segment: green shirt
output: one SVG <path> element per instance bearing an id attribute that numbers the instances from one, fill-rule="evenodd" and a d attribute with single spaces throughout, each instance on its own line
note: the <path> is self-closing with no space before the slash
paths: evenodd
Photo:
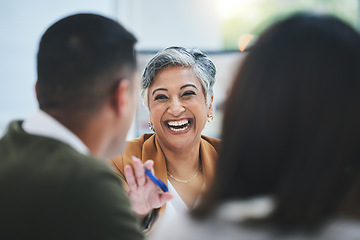
<path id="1" fill-rule="evenodd" d="M 10 124 L 7 132 L 0 141 L 0 239 L 114 239 L 124 239 L 135 240 L 143 238 L 138 220 L 132 212 L 129 201 L 118 178 L 104 162 L 91 156 L 81 154 L 67 144 L 51 138 L 28 134 L 21 127 L 22 122 L 18 121 Z"/>

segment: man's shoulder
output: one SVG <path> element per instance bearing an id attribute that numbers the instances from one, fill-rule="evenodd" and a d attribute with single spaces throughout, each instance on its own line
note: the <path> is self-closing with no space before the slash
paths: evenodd
<path id="1" fill-rule="evenodd" d="M 110 166 L 104 160 L 96 158 L 90 155 L 82 154 L 66 143 L 51 138 L 13 131 L 15 129 L 9 129 L 8 133 L 1 139 L 0 146 L 1 153 L 0 170 L 1 174 L 0 179 L 10 183 L 17 182 L 21 179 L 23 181 L 22 188 L 35 186 L 39 195 L 50 194 L 59 198 L 65 196 L 78 196 L 104 191 L 111 190 L 115 195 L 122 192 L 122 184 L 113 172 Z M 102 186 L 100 189 L 93 186 Z M 20 192 L 21 188 L 16 189 Z"/>
<path id="2" fill-rule="evenodd" d="M 10 172 L 16 169 L 27 169 L 30 175 L 32 171 L 41 171 L 42 176 L 54 174 L 58 176 L 60 181 L 62 175 L 65 179 L 71 175 L 84 176 L 82 173 L 98 171 L 107 171 L 111 172 L 110 168 L 99 159 L 97 159 L 89 155 L 82 154 L 66 143 L 60 141 L 52 138 L 36 135 L 26 133 L 21 127 L 22 121 L 16 121 L 11 123 L 10 124 L 8 130 L 0 141 L 0 151 L 2 158 L 0 165 L 5 165 L 9 168 L 14 168 L 7 170 Z"/>
<path id="3" fill-rule="evenodd" d="M 67 235 L 67 230 L 71 231 L 71 237 L 62 237 L 66 239 L 73 239 L 80 236 L 92 239 L 108 238 L 113 235 L 117 237 L 124 236 L 135 239 L 142 239 L 136 219 L 132 212 L 128 198 L 124 192 L 120 181 L 113 172 L 110 167 L 101 160 L 91 156 L 80 153 L 69 145 L 55 139 L 34 135 L 14 131 L 13 126 L 9 130 L 1 140 L 0 145 L 1 152 L 0 167 L 0 191 L 5 193 L 2 200 L 0 221 L 6 219 L 9 226 L 15 226 L 14 221 L 7 220 L 14 218 L 27 222 L 26 227 L 34 231 L 40 225 L 50 234 L 61 236 Z M 61 225 L 63 232 L 56 232 Z M 37 222 L 32 221 L 35 214 Z"/>

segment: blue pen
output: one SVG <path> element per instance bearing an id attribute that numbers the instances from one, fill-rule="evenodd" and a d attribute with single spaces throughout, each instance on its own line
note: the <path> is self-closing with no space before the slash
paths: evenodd
<path id="1" fill-rule="evenodd" d="M 169 191 L 167 186 L 161 179 L 157 178 L 147 169 L 145 169 L 145 172 L 148 177 L 164 192 L 168 192 Z"/>
<path id="2" fill-rule="evenodd" d="M 167 186 L 162 180 L 155 177 L 148 169 L 144 168 L 145 172 L 146 175 L 160 188 L 163 192 L 167 192 L 169 191 Z M 134 156 L 132 156 L 132 160 L 136 159 L 136 157 Z"/>

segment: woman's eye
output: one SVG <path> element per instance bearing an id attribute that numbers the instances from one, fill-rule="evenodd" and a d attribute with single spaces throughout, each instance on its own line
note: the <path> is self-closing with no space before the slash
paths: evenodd
<path id="1" fill-rule="evenodd" d="M 167 99 L 167 96 L 163 95 L 157 95 L 155 98 L 155 100 L 162 100 Z"/>
<path id="2" fill-rule="evenodd" d="M 191 91 L 187 91 L 185 92 L 184 92 L 182 96 L 186 96 L 195 95 L 195 92 Z"/>

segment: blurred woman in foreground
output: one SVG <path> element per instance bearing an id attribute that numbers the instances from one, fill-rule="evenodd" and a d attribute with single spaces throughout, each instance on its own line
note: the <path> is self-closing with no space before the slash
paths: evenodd
<path id="1" fill-rule="evenodd" d="M 244 61 L 236 78 L 226 105 L 223 127 L 223 149 L 219 156 L 214 182 L 198 207 L 192 212 L 191 216 L 185 216 L 165 225 L 152 235 L 153 239 L 332 239 L 360 239 L 360 61 L 360 38 L 357 32 L 345 23 L 333 17 L 298 14 L 276 24 L 261 35 Z"/>

